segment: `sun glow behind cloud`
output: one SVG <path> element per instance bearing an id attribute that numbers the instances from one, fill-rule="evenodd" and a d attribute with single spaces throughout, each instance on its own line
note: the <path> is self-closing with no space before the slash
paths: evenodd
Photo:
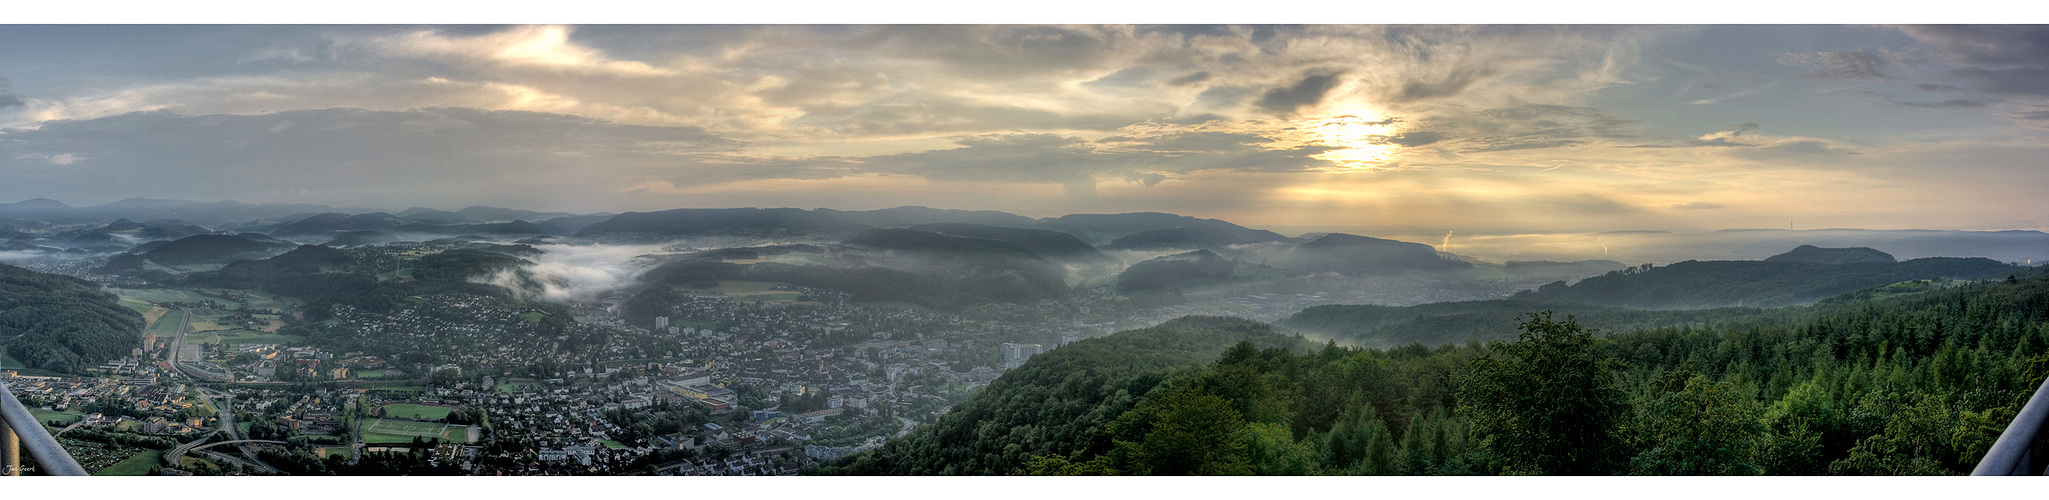
<path id="1" fill-rule="evenodd" d="M 1313 158 L 1334 162 L 1336 166 L 1320 170 L 1334 173 L 1371 171 L 1391 164 L 1399 155 L 1399 146 L 1385 142 L 1396 133 L 1394 121 L 1389 119 L 1372 119 L 1354 115 L 1338 115 L 1305 121 L 1300 127 L 1313 136 L 1313 142 L 1332 147 L 1343 148 L 1311 156 Z"/>

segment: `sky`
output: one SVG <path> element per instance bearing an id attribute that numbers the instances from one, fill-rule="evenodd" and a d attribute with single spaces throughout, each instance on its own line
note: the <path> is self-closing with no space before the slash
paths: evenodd
<path id="1" fill-rule="evenodd" d="M 910 205 L 1054 216 L 1073 213 L 1169 212 L 1273 228 L 1491 234 L 1750 228 L 2049 229 L 2049 26 L 1652 25 L 1090 25 L 347 25 L 0 25 L 0 203 L 43 197 L 83 207 L 132 197 L 387 208 L 493 206 L 574 213 L 755 206 L 861 210 Z"/>

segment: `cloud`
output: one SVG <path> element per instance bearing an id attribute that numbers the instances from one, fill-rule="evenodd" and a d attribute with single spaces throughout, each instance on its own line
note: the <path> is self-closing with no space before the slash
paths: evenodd
<path id="1" fill-rule="evenodd" d="M 678 74 L 675 70 L 658 67 L 639 61 L 613 59 L 600 51 L 571 42 L 570 37 L 575 28 L 564 26 L 514 26 L 503 31 L 473 36 L 451 36 L 439 30 L 425 30 L 373 39 L 370 43 L 388 54 L 409 57 L 471 61 L 497 65 L 538 67 L 562 71 L 609 74 L 623 76 L 668 76 Z"/>
<path id="2" fill-rule="evenodd" d="M 11 81 L 4 77 L 0 77 L 0 109 L 25 106 L 27 104 L 20 97 L 12 92 Z"/>
<path id="3" fill-rule="evenodd" d="M 180 197 L 258 201 L 301 201 L 286 193 L 308 188 L 323 202 L 355 205 L 393 197 L 501 202 L 514 195 L 539 200 L 587 197 L 607 190 L 612 177 L 688 169 L 696 183 L 766 175 L 789 176 L 800 174 L 762 161 L 743 166 L 728 164 L 745 144 L 695 128 L 628 125 L 561 114 L 452 108 L 384 111 L 339 108 L 254 115 L 187 115 L 165 111 L 132 113 L 102 118 L 46 122 L 36 129 L 7 129 L 0 139 L 0 174 L 11 177 L 0 197 L 43 192 L 66 199 L 92 199 L 114 193 L 174 193 Z M 49 164 L 63 165 L 69 173 L 59 176 L 42 174 Z M 264 200 L 263 193 L 280 193 Z"/>
<path id="4" fill-rule="evenodd" d="M 1388 138 L 1388 143 L 1414 147 L 1425 147 L 1451 153 L 1473 153 L 1569 147 L 1637 137 L 1639 121 L 1609 115 L 1595 108 L 1557 105 L 1524 104 L 1519 106 L 1476 110 L 1453 107 L 1445 107 L 1422 119 L 1409 132 Z"/>
<path id="5" fill-rule="evenodd" d="M 1692 202 L 1679 204 L 1674 204 L 1668 207 L 1677 210 L 1706 210 L 1724 208 L 1725 204 L 1703 201 Z"/>
<path id="6" fill-rule="evenodd" d="M 1917 90 L 1932 92 L 1966 92 L 1976 95 L 1967 99 L 1928 102 L 1939 107 L 1982 107 L 2029 127 L 2049 130 L 2049 122 L 2035 117 L 2039 111 L 2049 111 L 2049 105 L 2042 104 L 2042 97 L 2049 97 L 2049 27 L 2033 25 L 1983 26 L 1940 25 L 1936 26 L 1899 26 L 1900 31 L 1933 48 L 1933 58 L 1945 64 L 1942 73 L 1952 79 L 1955 85 L 1940 84 L 1916 85 Z"/>
<path id="7" fill-rule="evenodd" d="M 1945 60 L 1957 65 L 1998 67 L 2003 66 L 2040 66 L 2049 61 L 2049 27 L 2037 25 L 1913 25 L 1897 27 L 1903 32 L 1937 49 Z"/>
<path id="8" fill-rule="evenodd" d="M 1746 123 L 1737 124 L 1733 130 L 1723 131 L 1707 134 L 1693 141 L 1690 145 L 1699 146 L 1721 147 L 1732 146 L 1750 146 L 1755 144 L 1745 141 L 1743 136 L 1760 128 L 1759 124 L 1746 122 Z"/>
<path id="9" fill-rule="evenodd" d="M 1739 154 L 1758 159 L 1781 159 L 1786 155 L 1847 154 L 1859 154 L 1855 149 L 1836 141 L 1812 137 L 1767 135 L 1756 133 L 1761 127 L 1755 123 L 1734 124 L 1733 129 L 1705 134 L 1687 143 L 1690 147 L 1729 148 Z"/>
<path id="10" fill-rule="evenodd" d="M 1900 105 L 1914 107 L 1943 108 L 1980 108 L 1986 106 L 1986 102 L 1981 100 L 1973 99 L 1949 99 L 1940 101 L 1900 101 L 1895 103 Z"/>
<path id="11" fill-rule="evenodd" d="M 1431 81 L 1412 80 L 1404 84 L 1393 97 L 1396 101 L 1409 102 L 1456 95 L 1483 78 L 1494 75 L 1494 70 L 1482 67 L 1460 66 L 1441 78 Z"/>
<path id="12" fill-rule="evenodd" d="M 1199 71 L 1184 76 L 1178 77 L 1168 81 L 1168 85 L 1179 86 L 1193 85 L 1209 81 L 1214 76 L 1209 71 Z"/>
<path id="13" fill-rule="evenodd" d="M 1888 80 L 1893 78 L 1882 71 L 1892 64 L 1885 56 L 1864 51 L 1851 51 L 1849 52 L 1824 52 L 1808 54 L 1781 54 L 1778 59 L 1781 64 L 1816 68 L 1806 76 L 1825 79 L 1836 78 L 1876 80 Z"/>
<path id="14" fill-rule="evenodd" d="M 1339 74 L 1331 73 L 1310 73 L 1290 86 L 1271 89 L 1264 93 L 1256 104 L 1259 108 L 1277 114 L 1290 114 L 1302 108 L 1315 105 L 1323 101 L 1326 95 L 1340 83 Z"/>
<path id="15" fill-rule="evenodd" d="M 1385 142 L 1392 144 L 1409 147 L 1414 147 L 1426 145 L 1441 141 L 1446 138 L 1443 134 L 1427 131 L 1417 131 L 1404 133 L 1388 137 Z"/>

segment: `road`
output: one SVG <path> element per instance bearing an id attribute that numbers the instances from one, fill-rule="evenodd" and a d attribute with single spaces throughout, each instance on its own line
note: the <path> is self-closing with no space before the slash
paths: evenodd
<path id="1" fill-rule="evenodd" d="M 80 420 L 51 434 L 54 436 L 60 435 L 67 431 L 77 428 L 85 424 L 86 419 L 82 418 Z"/>
<path id="2" fill-rule="evenodd" d="M 903 424 L 903 428 L 892 437 L 900 437 L 911 431 L 920 422 L 899 416 L 894 417 Z"/>
<path id="3" fill-rule="evenodd" d="M 166 352 L 166 356 L 165 360 L 169 361 L 175 365 L 178 361 L 177 356 L 179 350 L 189 322 L 189 310 L 181 308 L 181 320 L 177 331 L 172 340 L 172 342 Z"/>

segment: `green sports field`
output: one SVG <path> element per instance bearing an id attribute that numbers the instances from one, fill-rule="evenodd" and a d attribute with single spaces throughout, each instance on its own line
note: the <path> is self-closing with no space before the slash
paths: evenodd
<path id="1" fill-rule="evenodd" d="M 467 438 L 467 426 L 394 419 L 370 418 L 363 420 L 361 431 L 361 441 L 368 443 L 409 443 L 414 437 L 439 439 L 444 442 L 465 442 Z"/>
<path id="2" fill-rule="evenodd" d="M 452 409 L 447 407 L 409 404 L 391 404 L 383 406 L 386 417 L 437 421 L 445 419 Z"/>

